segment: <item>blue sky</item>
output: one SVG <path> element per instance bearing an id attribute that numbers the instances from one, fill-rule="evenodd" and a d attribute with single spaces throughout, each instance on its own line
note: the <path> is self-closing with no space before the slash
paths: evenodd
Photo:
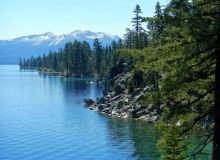
<path id="1" fill-rule="evenodd" d="M 167 4 L 170 0 L 0 0 L 0 18 L 1 22 L 0 33 L 0 39 L 8 39 L 16 37 L 21 36 L 32 34 L 37 34 L 44 33 L 48 31 L 58 34 L 65 34 L 75 30 L 85 30 L 98 31 L 116 34 L 122 37 L 127 27 L 132 27 L 130 22 L 133 15 L 133 11 L 136 4 L 139 4 L 143 12 L 142 16 L 153 16 L 156 2 L 159 1 L 163 5 Z"/>

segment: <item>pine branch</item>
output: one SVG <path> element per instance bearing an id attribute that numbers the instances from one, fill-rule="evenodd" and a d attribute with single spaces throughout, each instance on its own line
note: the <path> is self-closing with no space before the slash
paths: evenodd
<path id="1" fill-rule="evenodd" d="M 211 58 L 213 58 L 213 55 L 214 57 L 217 53 L 217 50 L 215 50 L 209 54 L 207 54 L 209 55 L 203 58 L 202 59 L 202 60 L 196 64 L 195 64 L 189 67 L 192 68 L 198 66 L 205 62 Z"/>
<path id="2" fill-rule="evenodd" d="M 207 48 L 203 50 L 196 52 L 185 58 L 185 60 L 189 60 L 195 57 L 196 56 L 197 56 L 203 53 L 214 49 L 218 49 L 219 47 L 212 46 L 212 47 Z"/>
<path id="3" fill-rule="evenodd" d="M 195 6 L 193 6 L 193 9 L 196 9 L 198 7 L 204 7 L 204 5 L 210 5 L 208 4 L 216 5 L 220 5 L 219 3 L 216 4 L 214 3 L 219 1 L 217 0 L 212 0 L 210 1 L 198 4 Z"/>
<path id="4" fill-rule="evenodd" d="M 184 79 L 179 83 L 175 85 L 177 86 L 181 86 L 186 83 L 190 83 L 198 80 L 206 78 L 214 74 L 215 72 L 214 68 L 213 70 L 210 70 L 210 68 L 211 66 L 216 64 L 216 62 L 214 62 L 204 68 L 199 71 L 201 72 L 195 72 L 187 77 L 184 78 L 186 79 Z M 169 90 L 166 90 L 166 93 L 169 93 L 173 91 L 173 89 Z M 205 71 L 206 70 L 208 71 Z"/>
<path id="5" fill-rule="evenodd" d="M 193 152 L 190 156 L 192 160 L 192 158 L 195 159 L 197 155 L 198 156 L 200 154 L 202 154 L 202 152 L 209 143 L 211 143 L 213 138 L 211 137 L 213 136 L 212 133 L 210 134 L 208 134 L 206 138 L 205 138 L 203 142 L 198 145 L 196 146 L 198 147 L 194 147 L 198 150 L 194 153 Z M 200 149 L 197 149 L 198 148 Z"/>
<path id="6" fill-rule="evenodd" d="M 214 109 L 214 106 L 213 106 L 209 108 L 205 113 L 200 115 L 195 118 L 194 119 L 192 123 L 191 122 L 190 126 L 183 130 L 182 134 L 185 134 L 190 130 L 200 121 L 210 114 L 213 113 Z M 197 100 L 193 101 L 194 102 L 190 104 L 192 104 L 198 102 L 198 100 L 198 99 L 202 99 L 200 98 L 197 99 Z M 207 93 L 201 96 L 202 97 L 206 96 L 208 93 L 207 91 Z"/>
<path id="7" fill-rule="evenodd" d="M 190 76 L 187 76 L 191 78 L 185 79 L 182 81 L 183 82 L 179 84 L 181 85 L 185 83 L 188 83 L 199 80 L 199 79 L 203 79 L 215 73 L 215 72 L 214 68 L 213 70 L 210 70 L 210 67 L 216 64 L 216 61 L 214 61 L 205 67 L 201 69 L 200 70 L 199 72 L 195 72 L 189 75 Z"/>
<path id="8" fill-rule="evenodd" d="M 220 47 L 213 46 L 208 48 L 207 48 L 203 50 L 193 53 L 190 55 L 186 57 L 183 57 L 175 59 L 175 61 L 178 61 L 183 60 L 187 61 L 195 57 L 196 56 L 197 56 L 205 52 L 206 52 L 217 49 Z M 189 44 L 192 42 L 187 42 L 180 45 L 184 47 L 185 47 L 185 45 Z M 216 34 L 217 36 L 217 33 Z"/>

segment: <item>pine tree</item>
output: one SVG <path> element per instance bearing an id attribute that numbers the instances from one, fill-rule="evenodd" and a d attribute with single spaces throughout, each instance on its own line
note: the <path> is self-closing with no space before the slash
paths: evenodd
<path id="1" fill-rule="evenodd" d="M 53 55 L 53 69 L 54 71 L 58 71 L 58 67 L 57 54 L 55 52 Z"/>
<path id="2" fill-rule="evenodd" d="M 132 18 L 132 22 L 135 29 L 135 40 L 136 38 L 135 43 L 135 47 L 136 49 L 140 49 L 140 38 L 139 40 L 140 36 L 140 32 L 141 33 L 143 29 L 141 25 L 142 21 L 142 17 L 140 15 L 142 12 L 140 6 L 137 4 L 133 12 L 134 12 L 135 16 L 136 17 Z"/>
<path id="3" fill-rule="evenodd" d="M 112 53 L 110 54 L 113 54 L 113 65 L 116 66 L 117 62 L 117 55 L 118 43 L 117 45 L 116 41 L 113 41 L 111 45 L 112 47 Z"/>
<path id="4" fill-rule="evenodd" d="M 36 60 L 36 68 L 41 69 L 42 67 L 42 58 L 39 56 Z"/>
<path id="5" fill-rule="evenodd" d="M 94 50 L 96 58 L 96 66 L 97 74 L 99 75 L 101 72 L 101 68 L 102 54 L 102 48 L 101 44 L 98 39 L 95 39 L 94 42 Z"/>
<path id="6" fill-rule="evenodd" d="M 186 137 L 185 137 L 181 135 L 181 131 L 180 127 L 182 126 L 177 126 L 174 121 L 168 125 L 164 125 L 162 131 L 162 135 L 159 140 L 157 145 L 162 154 L 161 155 L 161 159 L 164 160 L 183 160 L 185 159 L 187 155 L 186 151 L 188 146 L 186 142 Z"/>
<path id="7" fill-rule="evenodd" d="M 158 45 L 160 39 L 162 35 L 163 31 L 165 27 L 164 17 L 163 16 L 163 12 L 162 10 L 159 2 L 158 1 L 155 7 L 155 15 L 152 17 L 148 17 L 143 20 L 146 22 L 147 22 L 148 34 L 149 38 L 151 42 L 151 45 L 154 46 Z"/>
<path id="8" fill-rule="evenodd" d="M 125 39 L 125 47 L 131 49 L 135 48 L 135 43 L 134 45 L 135 40 L 134 42 L 135 36 L 135 32 L 132 30 L 128 28 L 126 30 L 126 34 L 124 35 Z"/>
<path id="9" fill-rule="evenodd" d="M 19 65 L 21 70 L 24 66 L 23 65 L 22 59 L 20 58 L 19 58 Z"/>
<path id="10" fill-rule="evenodd" d="M 66 75 L 69 76 L 69 49 L 70 43 L 66 43 L 64 47 L 63 62 L 63 67 L 66 72 Z"/>
<path id="11" fill-rule="evenodd" d="M 47 62 L 45 54 L 43 56 L 42 64 L 43 68 L 46 68 L 47 66 Z"/>
<path id="12" fill-rule="evenodd" d="M 87 75 L 89 75 L 88 68 L 89 57 L 91 56 L 91 50 L 89 45 L 85 40 L 82 44 L 82 54 L 81 52 L 82 56 L 82 71 L 81 71 L 84 76 Z"/>
<path id="13" fill-rule="evenodd" d="M 126 48 L 135 49 L 142 49 L 146 47 L 147 47 L 148 43 L 148 37 L 147 33 L 142 27 L 143 17 L 140 16 L 141 12 L 142 13 L 141 9 L 139 5 L 138 4 L 135 8 L 135 10 L 133 12 L 135 13 L 135 17 L 131 19 L 133 20 L 132 21 L 134 29 L 131 29 L 127 28 L 126 30 L 126 34 L 124 35 L 125 39 L 125 46 Z"/>

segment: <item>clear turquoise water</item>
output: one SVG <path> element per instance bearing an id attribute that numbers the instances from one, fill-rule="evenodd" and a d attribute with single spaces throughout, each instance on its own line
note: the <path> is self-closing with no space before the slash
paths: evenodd
<path id="1" fill-rule="evenodd" d="M 160 158 L 155 145 L 158 135 L 152 126 L 144 122 L 132 120 L 124 120 L 107 116 L 91 111 L 83 105 L 83 98 L 95 98 L 101 95 L 101 89 L 94 84 L 90 84 L 88 79 L 69 79 L 53 76 L 48 76 L 35 72 L 25 71 L 20 71 L 18 66 L 6 66 L 1 65 L 0 68 L 0 160 L 91 160 L 129 160 L 137 159 L 156 160 Z"/>

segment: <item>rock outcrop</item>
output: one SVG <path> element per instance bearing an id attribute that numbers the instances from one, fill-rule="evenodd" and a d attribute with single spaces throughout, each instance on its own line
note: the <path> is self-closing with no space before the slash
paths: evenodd
<path id="1" fill-rule="evenodd" d="M 149 104 L 146 106 L 140 105 L 139 100 L 143 98 L 145 92 L 149 91 L 153 88 L 150 86 L 145 85 L 135 86 L 133 91 L 130 94 L 128 87 L 128 83 L 132 78 L 132 74 L 129 72 L 125 72 L 126 68 L 126 64 L 122 61 L 120 61 L 119 64 L 110 71 L 107 76 L 106 76 L 102 79 L 101 83 L 103 87 L 103 97 L 99 97 L 94 101 L 86 99 L 85 102 L 86 106 L 87 106 L 92 110 L 93 110 L 106 114 L 120 117 L 125 118 L 130 118 L 141 119 L 150 122 L 154 122 L 158 120 L 162 112 L 163 108 L 163 106 L 159 104 L 155 103 L 156 104 Z"/>
<path id="2" fill-rule="evenodd" d="M 140 89 L 142 88 L 138 88 L 135 90 L 136 94 L 134 95 L 126 93 L 126 89 L 122 94 L 117 94 L 115 91 L 111 92 L 100 98 L 97 98 L 93 105 L 86 105 L 88 106 L 93 110 L 101 112 L 105 114 L 112 115 L 124 118 L 130 118 L 141 119 L 150 122 L 154 122 L 158 120 L 160 116 L 163 109 L 163 106 L 158 104 L 149 104 L 148 106 L 144 106 L 140 105 L 137 101 L 142 97 L 144 93 L 143 90 L 146 88 Z"/>

